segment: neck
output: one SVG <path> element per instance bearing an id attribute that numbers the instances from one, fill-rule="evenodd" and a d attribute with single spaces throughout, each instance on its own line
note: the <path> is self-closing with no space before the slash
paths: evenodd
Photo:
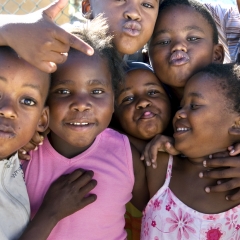
<path id="1" fill-rule="evenodd" d="M 140 154 L 142 153 L 146 146 L 149 141 L 150 140 L 144 140 L 136 138 L 130 135 L 127 135 L 131 144 L 134 145 L 134 146 L 138 151 Z"/>
<path id="2" fill-rule="evenodd" d="M 49 141 L 54 149 L 60 154 L 65 157 L 68 158 L 72 158 L 80 154 L 88 149 L 92 144 L 92 142 L 90 145 L 81 147 L 75 146 L 72 145 L 67 142 L 61 138 L 53 132 L 50 132 L 48 136 Z"/>

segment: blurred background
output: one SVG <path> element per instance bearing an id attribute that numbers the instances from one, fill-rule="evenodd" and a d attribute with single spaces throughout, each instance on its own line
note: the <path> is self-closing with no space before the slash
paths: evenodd
<path id="1" fill-rule="evenodd" d="M 0 0 L 0 14 L 24 14 L 28 13 L 33 12 L 41 8 L 45 7 L 51 3 L 55 1 L 56 0 Z M 55 20 L 57 24 L 61 25 L 65 23 L 83 22 L 86 20 L 82 17 L 81 10 L 81 0 L 69 0 L 69 4 L 65 8 L 57 17 Z M 201 2 L 217 2 L 223 4 L 236 4 L 234 0 L 198 0 Z"/>

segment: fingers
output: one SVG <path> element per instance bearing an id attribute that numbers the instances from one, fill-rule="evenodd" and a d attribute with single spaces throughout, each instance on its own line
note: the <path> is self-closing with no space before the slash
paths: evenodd
<path id="1" fill-rule="evenodd" d="M 59 27 L 58 31 L 55 31 L 56 36 L 55 34 L 54 38 L 56 39 L 60 42 L 66 45 L 66 46 L 74 48 L 86 54 L 92 56 L 94 52 L 93 48 L 82 40 L 75 36 L 71 34 L 60 28 Z"/>
<path id="2" fill-rule="evenodd" d="M 181 153 L 177 150 L 175 148 L 172 143 L 168 142 L 166 142 L 165 145 L 165 151 L 170 154 L 173 155 L 177 155 Z"/>
<path id="3" fill-rule="evenodd" d="M 63 9 L 68 4 L 68 0 L 59 0 L 57 1 L 46 8 L 43 12 L 45 14 L 50 18 L 53 20 L 55 19 L 55 18 Z"/>
<path id="4" fill-rule="evenodd" d="M 240 167 L 240 157 L 238 156 L 236 157 L 229 157 L 221 158 L 209 159 L 204 161 L 203 164 L 206 167 L 214 168 L 221 167 Z"/>
<path id="5" fill-rule="evenodd" d="M 233 146 L 228 147 L 229 153 L 231 156 L 235 156 L 239 154 L 240 152 L 240 143 L 238 143 Z"/>
<path id="6" fill-rule="evenodd" d="M 30 155 L 23 149 L 19 149 L 18 151 L 18 155 L 19 159 L 24 160 L 25 160 L 29 161 L 30 159 Z"/>

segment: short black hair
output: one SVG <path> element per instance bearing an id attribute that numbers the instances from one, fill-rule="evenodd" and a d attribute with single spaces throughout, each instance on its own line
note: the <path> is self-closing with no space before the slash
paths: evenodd
<path id="1" fill-rule="evenodd" d="M 205 74 L 211 78 L 209 79 L 216 79 L 219 84 L 219 89 L 217 90 L 215 91 L 222 90 L 224 95 L 226 98 L 226 104 L 228 109 L 235 112 L 240 113 L 240 66 L 237 64 L 232 63 L 228 64 L 221 64 L 211 63 L 211 64 L 199 71 L 198 73 L 202 73 Z"/>
<path id="2" fill-rule="evenodd" d="M 112 41 L 113 36 L 109 35 L 109 27 L 106 18 L 103 17 L 103 15 L 100 15 L 95 18 L 83 26 L 79 27 L 71 27 L 71 29 L 65 29 L 67 30 L 90 45 L 94 49 L 94 53 L 107 60 L 108 65 L 111 76 L 113 89 L 115 93 L 117 88 L 118 83 L 123 80 L 124 73 L 123 68 L 124 64 L 122 59 L 119 54 Z M 70 51 L 76 51 L 75 49 L 71 48 Z"/>
<path id="3" fill-rule="evenodd" d="M 165 0 L 160 4 L 159 9 L 158 16 L 160 16 L 163 11 L 167 8 L 171 6 L 181 5 L 188 6 L 192 8 L 197 12 L 202 15 L 203 18 L 207 20 L 207 21 L 211 27 L 213 32 L 213 42 L 214 44 L 218 44 L 218 32 L 216 24 L 211 14 L 207 8 L 201 3 L 197 1 L 193 0 Z"/>

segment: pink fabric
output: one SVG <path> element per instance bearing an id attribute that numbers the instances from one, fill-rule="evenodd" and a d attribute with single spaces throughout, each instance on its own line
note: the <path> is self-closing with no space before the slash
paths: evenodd
<path id="1" fill-rule="evenodd" d="M 141 240 L 187 240 L 185 239 L 194 240 L 235 240 L 240 239 L 240 207 L 238 206 L 225 212 L 217 214 L 204 214 L 196 211 L 188 207 L 175 196 L 169 187 L 172 169 L 172 156 L 170 156 L 168 166 L 165 183 L 158 191 L 155 195 L 149 202 L 143 214 L 141 234 Z"/>
<path id="2" fill-rule="evenodd" d="M 50 184 L 61 175 L 69 173 L 78 168 L 88 169 L 94 171 L 94 178 L 99 184 L 91 191 L 97 195 L 97 201 L 68 217 L 60 221 L 53 230 L 48 239 L 78 239 L 91 240 L 122 239 L 126 239 L 126 233 L 124 229 L 124 222 L 125 205 L 132 197 L 132 190 L 134 182 L 134 178 L 132 160 L 132 156 L 129 142 L 127 137 L 111 129 L 107 129 L 98 135 L 92 146 L 83 153 L 71 159 L 68 159 L 57 153 L 52 147 L 47 138 L 41 148 L 37 151 L 33 151 L 31 154 L 32 159 L 27 166 L 25 173 L 25 178 L 30 200 L 32 214 L 32 218 L 37 211 Z"/>

